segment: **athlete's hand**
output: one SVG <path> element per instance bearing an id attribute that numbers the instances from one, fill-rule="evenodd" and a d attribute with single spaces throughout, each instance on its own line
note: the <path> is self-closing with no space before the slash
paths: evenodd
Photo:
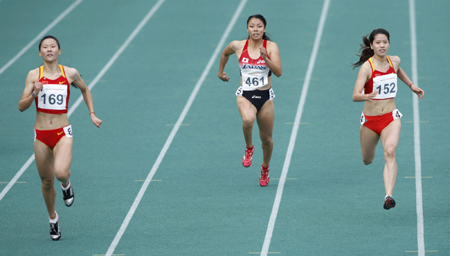
<path id="1" fill-rule="evenodd" d="M 259 49 L 260 49 L 260 54 L 263 59 L 266 60 L 267 52 L 266 48 L 265 48 L 261 45 Z"/>
<path id="2" fill-rule="evenodd" d="M 424 96 L 424 91 L 412 83 L 410 88 L 412 91 L 413 92 L 418 95 L 418 99 L 422 99 Z"/>
<path id="3" fill-rule="evenodd" d="M 41 90 L 42 92 L 43 88 L 43 84 L 40 82 L 38 81 L 34 83 L 33 91 L 35 95 L 38 95 Z"/>
<path id="4" fill-rule="evenodd" d="M 366 95 L 367 97 L 367 101 L 372 101 L 375 96 L 377 95 L 378 91 L 374 91 L 371 93 Z"/>
<path id="5" fill-rule="evenodd" d="M 96 125 L 99 129 L 102 123 L 102 120 L 101 120 L 95 116 L 95 113 L 91 113 L 91 120 L 94 124 L 95 125 Z"/>
<path id="6" fill-rule="evenodd" d="M 220 72 L 218 76 L 219 78 L 220 79 L 225 82 L 227 82 L 231 79 L 227 76 L 226 72 L 223 72 L 221 75 Z"/>

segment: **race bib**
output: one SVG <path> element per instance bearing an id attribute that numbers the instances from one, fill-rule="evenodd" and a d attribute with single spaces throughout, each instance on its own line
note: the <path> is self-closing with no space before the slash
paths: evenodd
<path id="1" fill-rule="evenodd" d="M 265 71 L 264 73 L 259 73 L 247 74 L 243 73 L 242 76 L 242 84 L 243 88 L 245 91 L 250 90 L 255 90 L 263 87 L 267 85 L 268 83 L 268 75 Z"/>
<path id="2" fill-rule="evenodd" d="M 378 92 L 374 99 L 384 99 L 395 98 L 395 97 L 397 93 L 397 74 L 393 73 L 395 74 L 389 74 L 373 78 L 373 91 L 377 91 Z"/>
<path id="3" fill-rule="evenodd" d="M 57 110 L 65 110 L 67 103 L 66 105 L 67 99 L 67 85 L 51 84 L 44 84 L 43 86 L 43 90 L 39 92 L 38 101 L 38 107 L 42 109 Z"/>

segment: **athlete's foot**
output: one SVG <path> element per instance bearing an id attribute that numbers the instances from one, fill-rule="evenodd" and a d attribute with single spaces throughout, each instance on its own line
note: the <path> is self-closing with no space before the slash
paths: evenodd
<path id="1" fill-rule="evenodd" d="M 54 220 L 50 219 L 50 235 L 51 239 L 55 241 L 59 240 L 61 236 L 61 232 L 59 226 L 59 217 L 56 212 L 56 218 Z M 56 222 L 53 221 L 56 220 Z"/>
<path id="2" fill-rule="evenodd" d="M 68 188 L 64 188 L 62 184 L 61 184 L 63 195 L 64 202 L 67 207 L 69 207 L 73 204 L 74 200 L 74 193 L 71 185 L 69 181 Z"/>
<path id="3" fill-rule="evenodd" d="M 245 153 L 242 160 L 242 163 L 244 167 L 250 167 L 252 163 L 252 158 L 254 151 L 254 147 L 250 148 L 247 147 L 245 151 Z"/>
<path id="4" fill-rule="evenodd" d="M 384 209 L 389 210 L 390 208 L 394 208 L 396 204 L 395 200 L 391 197 L 393 196 L 387 195 L 385 198 L 384 207 L 383 205 Z"/>
<path id="5" fill-rule="evenodd" d="M 259 181 L 260 185 L 264 187 L 268 185 L 270 180 L 269 173 L 269 167 L 264 167 L 262 164 L 261 166 L 261 177 L 260 175 Z"/>

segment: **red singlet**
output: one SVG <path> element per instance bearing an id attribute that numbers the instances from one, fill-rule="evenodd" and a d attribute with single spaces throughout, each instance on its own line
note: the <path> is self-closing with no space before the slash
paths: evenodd
<path id="1" fill-rule="evenodd" d="M 53 114 L 63 114 L 68 112 L 68 106 L 70 95 L 70 85 L 65 73 L 63 66 L 59 65 L 61 72 L 61 76 L 54 80 L 49 79 L 44 76 L 44 66 L 39 67 L 39 77 L 38 81 L 43 84 L 43 89 L 35 99 L 36 108 L 38 112 L 48 113 Z"/>

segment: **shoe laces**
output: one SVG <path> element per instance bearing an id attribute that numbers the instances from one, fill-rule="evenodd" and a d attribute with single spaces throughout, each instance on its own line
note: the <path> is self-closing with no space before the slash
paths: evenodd
<path id="1" fill-rule="evenodd" d="M 58 233 L 59 229 L 58 223 L 50 223 L 51 231 L 51 233 L 55 233 L 54 234 Z"/>
<path id="2" fill-rule="evenodd" d="M 250 149 L 246 149 L 245 152 L 245 156 L 247 156 L 251 157 L 253 155 L 254 149 L 254 148 Z"/>

